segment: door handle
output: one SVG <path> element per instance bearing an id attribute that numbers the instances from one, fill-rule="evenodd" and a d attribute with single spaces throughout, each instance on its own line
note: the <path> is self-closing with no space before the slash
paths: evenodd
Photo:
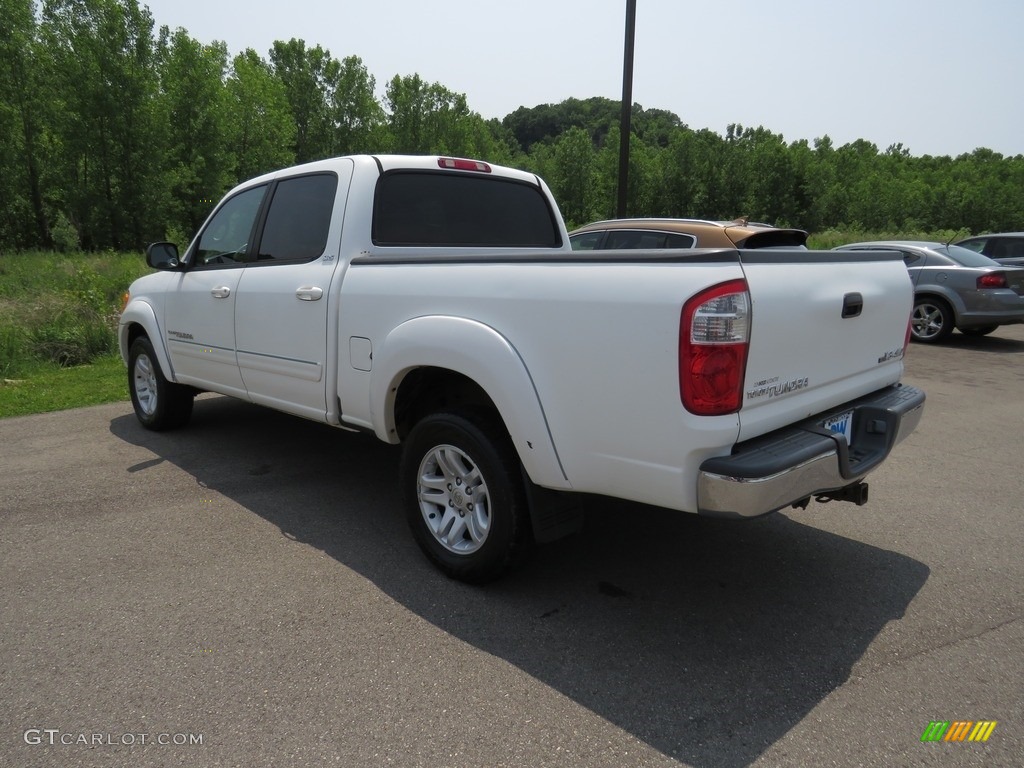
<path id="1" fill-rule="evenodd" d="M 226 298 L 230 296 L 231 291 L 230 287 L 226 286 L 214 287 L 216 288 L 211 289 L 211 295 L 215 298 Z"/>
<path id="2" fill-rule="evenodd" d="M 863 296 L 859 293 L 851 293 L 845 295 L 841 317 L 845 319 L 859 316 L 863 308 Z"/>
<path id="3" fill-rule="evenodd" d="M 305 286 L 297 289 L 296 292 L 296 297 L 302 301 L 315 301 L 320 299 L 323 294 L 323 289 L 315 286 Z"/>

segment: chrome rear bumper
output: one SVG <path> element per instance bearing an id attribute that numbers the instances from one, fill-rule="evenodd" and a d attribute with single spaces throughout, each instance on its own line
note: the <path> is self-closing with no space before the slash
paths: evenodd
<path id="1" fill-rule="evenodd" d="M 925 400 L 925 392 L 906 385 L 894 385 L 796 424 L 737 445 L 730 456 L 711 458 L 702 463 L 698 480 L 698 510 L 701 515 L 730 518 L 749 518 L 773 512 L 817 494 L 837 490 L 858 482 L 885 459 L 893 448 L 915 429 L 921 417 Z M 831 433 L 822 427 L 823 420 L 848 410 L 853 410 L 853 448 L 848 447 L 845 438 Z"/>

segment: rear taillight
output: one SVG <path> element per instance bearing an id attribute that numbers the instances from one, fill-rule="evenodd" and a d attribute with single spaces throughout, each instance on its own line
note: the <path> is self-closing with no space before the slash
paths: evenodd
<path id="1" fill-rule="evenodd" d="M 913 317 L 911 316 L 908 320 L 903 348 L 903 354 L 905 359 L 908 350 L 911 338 L 912 333 L 912 329 Z"/>
<path id="2" fill-rule="evenodd" d="M 690 412 L 700 415 L 720 415 L 738 411 L 742 402 L 743 385 L 749 342 L 750 299 L 746 281 L 741 279 L 714 286 L 696 295 L 685 303 L 681 313 L 679 345 L 679 384 L 682 403 Z"/>
<path id="3" fill-rule="evenodd" d="M 444 169 L 450 169 L 490 173 L 491 169 L 488 164 L 480 161 L 456 158 L 445 158 L 443 157 L 438 159 L 438 166 Z"/>
<path id="4" fill-rule="evenodd" d="M 976 283 L 978 289 L 1006 288 L 1008 284 L 1004 273 L 1000 272 L 989 272 L 978 277 Z"/>

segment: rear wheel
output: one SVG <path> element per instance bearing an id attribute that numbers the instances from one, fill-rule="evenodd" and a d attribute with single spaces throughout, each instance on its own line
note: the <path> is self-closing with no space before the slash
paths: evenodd
<path id="1" fill-rule="evenodd" d="M 162 372 L 150 340 L 143 335 L 132 342 L 129 352 L 128 371 L 128 384 L 134 411 L 140 423 L 149 430 L 161 431 L 180 427 L 187 423 L 192 413 L 195 392 L 189 387 L 169 382 Z"/>
<path id="2" fill-rule="evenodd" d="M 432 562 L 450 577 L 474 584 L 494 579 L 521 557 L 529 542 L 529 522 L 524 484 L 515 450 L 503 426 L 495 419 L 474 413 L 442 412 L 427 416 L 414 427 L 405 442 L 400 472 L 408 522 L 417 543 Z"/>
<path id="3" fill-rule="evenodd" d="M 998 325 L 992 325 L 990 326 L 984 326 L 960 329 L 960 333 L 970 336 L 984 336 L 990 334 L 998 328 Z"/>
<path id="4" fill-rule="evenodd" d="M 954 319 L 952 311 L 947 303 L 940 299 L 928 297 L 921 297 L 916 299 L 911 320 L 911 333 L 914 340 L 926 343 L 933 343 L 947 339 L 954 329 Z"/>

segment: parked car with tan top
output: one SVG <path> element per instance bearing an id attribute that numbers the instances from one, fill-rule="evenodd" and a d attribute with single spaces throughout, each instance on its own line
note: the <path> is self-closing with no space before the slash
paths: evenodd
<path id="1" fill-rule="evenodd" d="M 771 247 L 806 248 L 808 233 L 800 229 L 779 228 L 766 224 L 751 222 L 743 218 L 730 221 L 716 221 L 681 218 L 630 218 L 595 222 L 568 233 L 572 249 L 578 251 L 601 250 L 688 248 L 740 248 L 751 249 Z"/>

